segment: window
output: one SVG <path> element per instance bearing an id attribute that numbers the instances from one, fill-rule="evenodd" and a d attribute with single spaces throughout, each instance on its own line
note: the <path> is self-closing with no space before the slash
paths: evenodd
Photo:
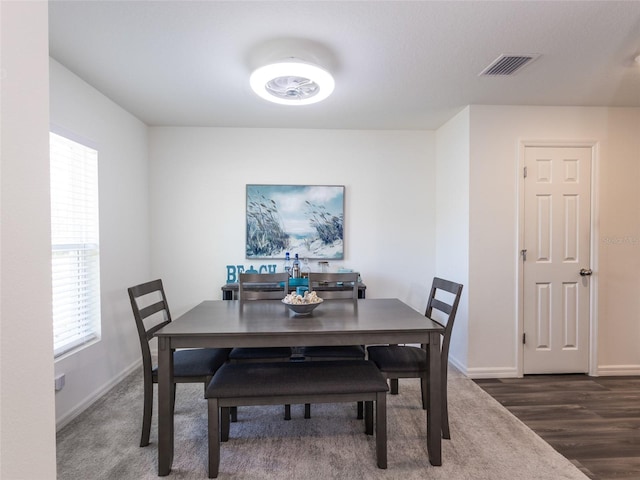
<path id="1" fill-rule="evenodd" d="M 97 151 L 86 146 L 51 132 L 50 138 L 51 194 L 52 270 L 54 356 L 57 357 L 100 336 L 100 278 Z"/>

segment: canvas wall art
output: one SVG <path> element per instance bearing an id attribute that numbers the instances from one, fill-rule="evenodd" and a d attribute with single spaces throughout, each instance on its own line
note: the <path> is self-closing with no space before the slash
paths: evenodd
<path id="1" fill-rule="evenodd" d="M 284 258 L 286 252 L 290 252 L 292 258 L 297 253 L 300 258 L 319 259 L 344 259 L 344 186 L 324 185 L 246 185 L 246 258 Z"/>

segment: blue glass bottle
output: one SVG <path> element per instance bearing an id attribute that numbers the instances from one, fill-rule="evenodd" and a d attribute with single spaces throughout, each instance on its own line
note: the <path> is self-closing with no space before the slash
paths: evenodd
<path id="1" fill-rule="evenodd" d="M 284 265 L 284 272 L 285 272 L 289 274 L 289 276 L 290 278 L 292 273 L 291 270 L 291 261 L 289 252 L 286 252 L 285 256 Z"/>

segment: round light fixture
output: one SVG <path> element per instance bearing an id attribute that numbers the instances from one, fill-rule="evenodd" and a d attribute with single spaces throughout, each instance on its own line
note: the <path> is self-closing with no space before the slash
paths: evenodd
<path id="1" fill-rule="evenodd" d="M 325 99 L 333 92 L 335 85 L 334 79 L 330 73 L 316 65 L 294 60 L 264 66 L 255 70 L 250 77 L 250 84 L 255 93 L 265 100 L 284 105 L 306 105 L 316 103 Z"/>

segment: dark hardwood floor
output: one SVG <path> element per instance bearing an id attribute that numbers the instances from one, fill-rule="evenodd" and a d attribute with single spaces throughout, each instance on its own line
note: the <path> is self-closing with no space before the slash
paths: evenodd
<path id="1" fill-rule="evenodd" d="M 640 479 L 640 377 L 591 377 L 584 375 L 532 375 L 519 379 L 479 379 L 475 382 L 593 480 Z"/>

